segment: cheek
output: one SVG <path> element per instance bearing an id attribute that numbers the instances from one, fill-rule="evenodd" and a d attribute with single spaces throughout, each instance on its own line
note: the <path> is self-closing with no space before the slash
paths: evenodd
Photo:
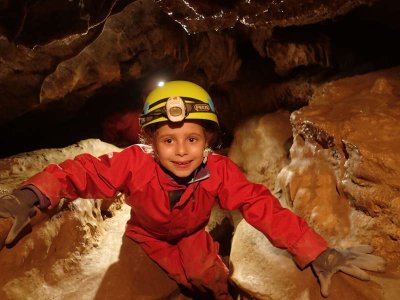
<path id="1" fill-rule="evenodd" d="M 156 154 L 160 159 L 169 158 L 175 154 L 175 148 L 169 144 L 159 143 L 153 148 Z"/>
<path id="2" fill-rule="evenodd" d="M 160 143 L 154 143 L 153 147 L 154 151 L 157 155 L 158 156 L 160 156 L 160 154 L 165 153 L 165 150 L 162 144 Z"/>
<path id="3" fill-rule="evenodd" d="M 194 147 L 193 148 L 193 153 L 196 153 L 197 156 L 203 156 L 205 148 L 206 148 L 206 144 L 201 144 L 203 145 L 198 145 Z"/>

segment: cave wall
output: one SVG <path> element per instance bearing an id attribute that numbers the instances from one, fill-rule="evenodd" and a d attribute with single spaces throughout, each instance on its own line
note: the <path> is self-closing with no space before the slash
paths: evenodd
<path id="1" fill-rule="evenodd" d="M 0 145 L 2 157 L 16 153 L 44 147 L 61 147 L 89 137 L 104 138 L 102 123 L 113 112 L 140 109 L 145 94 L 160 80 L 181 79 L 192 80 L 208 88 L 214 99 L 226 132 L 226 144 L 230 144 L 232 131 L 239 121 L 252 115 L 274 111 L 280 108 L 292 111 L 307 104 L 316 86 L 330 79 L 392 66 L 398 64 L 398 49 L 395 38 L 400 26 L 397 16 L 400 9 L 397 2 L 388 0 L 322 1 L 201 1 L 116 1 L 27 1 L 3 2 L 0 7 L 0 130 L 4 136 Z"/>
<path id="2" fill-rule="evenodd" d="M 346 247 L 362 245 L 371 245 L 374 253 L 386 259 L 386 272 L 369 272 L 370 281 L 364 282 L 343 274 L 334 275 L 330 289 L 329 299 L 379 299 L 392 300 L 397 299 L 400 292 L 399 280 L 400 276 L 399 262 L 400 256 L 399 198 L 400 166 L 397 158 L 400 147 L 400 136 L 398 122 L 400 115 L 399 67 L 397 67 L 331 81 L 316 89 L 309 104 L 289 114 L 281 111 L 259 117 L 253 117 L 239 126 L 235 131 L 235 137 L 228 154 L 239 166 L 250 180 L 266 185 L 280 199 L 281 204 L 307 220 L 308 224 L 326 239 L 330 247 Z M 239 287 L 257 299 L 323 299 L 319 292 L 319 287 L 310 268 L 300 270 L 286 251 L 273 246 L 262 233 L 243 220 L 237 225 L 233 238 L 230 259 L 231 280 Z M 287 140 L 293 137 L 288 150 Z"/>

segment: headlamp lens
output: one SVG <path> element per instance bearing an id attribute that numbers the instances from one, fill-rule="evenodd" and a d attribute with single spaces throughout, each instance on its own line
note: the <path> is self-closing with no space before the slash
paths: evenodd
<path id="1" fill-rule="evenodd" d="M 181 108 L 179 107 L 171 107 L 169 110 L 169 115 L 174 116 L 179 116 L 183 114 L 183 112 Z"/>

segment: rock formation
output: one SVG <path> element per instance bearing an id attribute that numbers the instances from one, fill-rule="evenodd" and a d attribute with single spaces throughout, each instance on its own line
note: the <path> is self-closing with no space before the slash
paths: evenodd
<path id="1" fill-rule="evenodd" d="M 23 151 L 29 151 L 44 147 L 64 147 L 80 140 L 92 137 L 102 138 L 101 126 L 110 114 L 140 109 L 143 97 L 157 81 L 183 78 L 195 81 L 207 88 L 213 96 L 228 134 L 232 133 L 237 119 L 257 113 L 268 113 L 280 108 L 292 110 L 309 102 L 313 82 L 398 64 L 398 48 L 392 39 L 400 27 L 397 17 L 400 8 L 395 0 L 330 1 L 325 3 L 318 1 L 299 2 L 295 1 L 233 1 L 184 1 L 118 0 L 98 2 L 89 0 L 58 1 L 5 1 L 0 7 L 0 125 L 4 138 L 0 144 L 3 157 Z"/>
<path id="2" fill-rule="evenodd" d="M 317 88 L 309 105 L 291 114 L 290 120 L 292 125 L 294 142 L 290 149 L 290 162 L 278 173 L 275 191 L 283 204 L 302 216 L 321 234 L 327 239 L 331 247 L 346 247 L 364 244 L 373 245 L 376 254 L 385 257 L 388 267 L 385 274 L 372 273 L 372 282 L 360 282 L 346 275 L 340 275 L 335 279 L 329 299 L 395 299 L 400 291 L 398 284 L 400 274 L 397 267 L 400 259 L 399 244 L 399 217 L 398 210 L 400 167 L 396 159 L 400 144 L 398 120 L 400 120 L 399 90 L 399 67 L 382 71 L 333 81 Z M 231 259 L 234 282 L 249 294 L 259 299 L 320 299 L 319 288 L 310 269 L 300 271 L 285 251 L 274 248 L 265 237 L 242 220 L 236 229 L 232 244 Z M 263 133 L 271 132 L 264 140 L 273 140 L 278 150 L 265 146 L 265 159 L 260 161 L 274 170 L 274 164 L 280 164 L 273 154 L 284 150 L 279 130 L 271 131 L 269 126 L 264 125 Z M 261 145 L 256 133 L 251 135 L 243 146 L 234 142 L 232 146 L 241 148 L 230 151 L 242 152 L 234 157 L 246 157 L 247 165 L 260 163 L 259 156 L 251 154 L 258 147 L 245 148 L 252 144 Z M 246 174 L 264 184 L 261 169 L 253 168 Z M 242 132 L 253 132 L 255 127 L 242 127 Z M 272 158 L 267 156 L 269 152 L 273 153 Z M 251 173 L 258 173 L 258 177 Z"/>

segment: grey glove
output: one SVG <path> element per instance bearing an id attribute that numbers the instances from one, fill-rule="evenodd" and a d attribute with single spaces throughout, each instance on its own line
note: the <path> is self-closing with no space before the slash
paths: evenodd
<path id="1" fill-rule="evenodd" d="M 328 297 L 331 282 L 331 278 L 336 272 L 341 271 L 345 273 L 361 280 L 370 280 L 369 274 L 361 269 L 372 271 L 385 271 L 385 260 L 379 256 L 371 255 L 373 248 L 367 244 L 354 247 L 346 248 L 329 248 L 323 252 L 313 261 L 311 265 L 319 281 L 321 289 L 321 293 L 324 297 Z"/>
<path id="2" fill-rule="evenodd" d="M 31 218 L 35 213 L 34 205 L 38 202 L 38 198 L 34 192 L 28 189 L 24 189 L 20 190 L 15 190 L 13 193 L 0 196 L 0 217 L 3 218 L 14 217 L 14 222 L 9 232 L 5 241 L 5 244 L 9 246 L 14 244 L 18 240 L 17 237 L 21 232 L 30 222 Z M 3 247 L 0 240 L 0 249 Z"/>

